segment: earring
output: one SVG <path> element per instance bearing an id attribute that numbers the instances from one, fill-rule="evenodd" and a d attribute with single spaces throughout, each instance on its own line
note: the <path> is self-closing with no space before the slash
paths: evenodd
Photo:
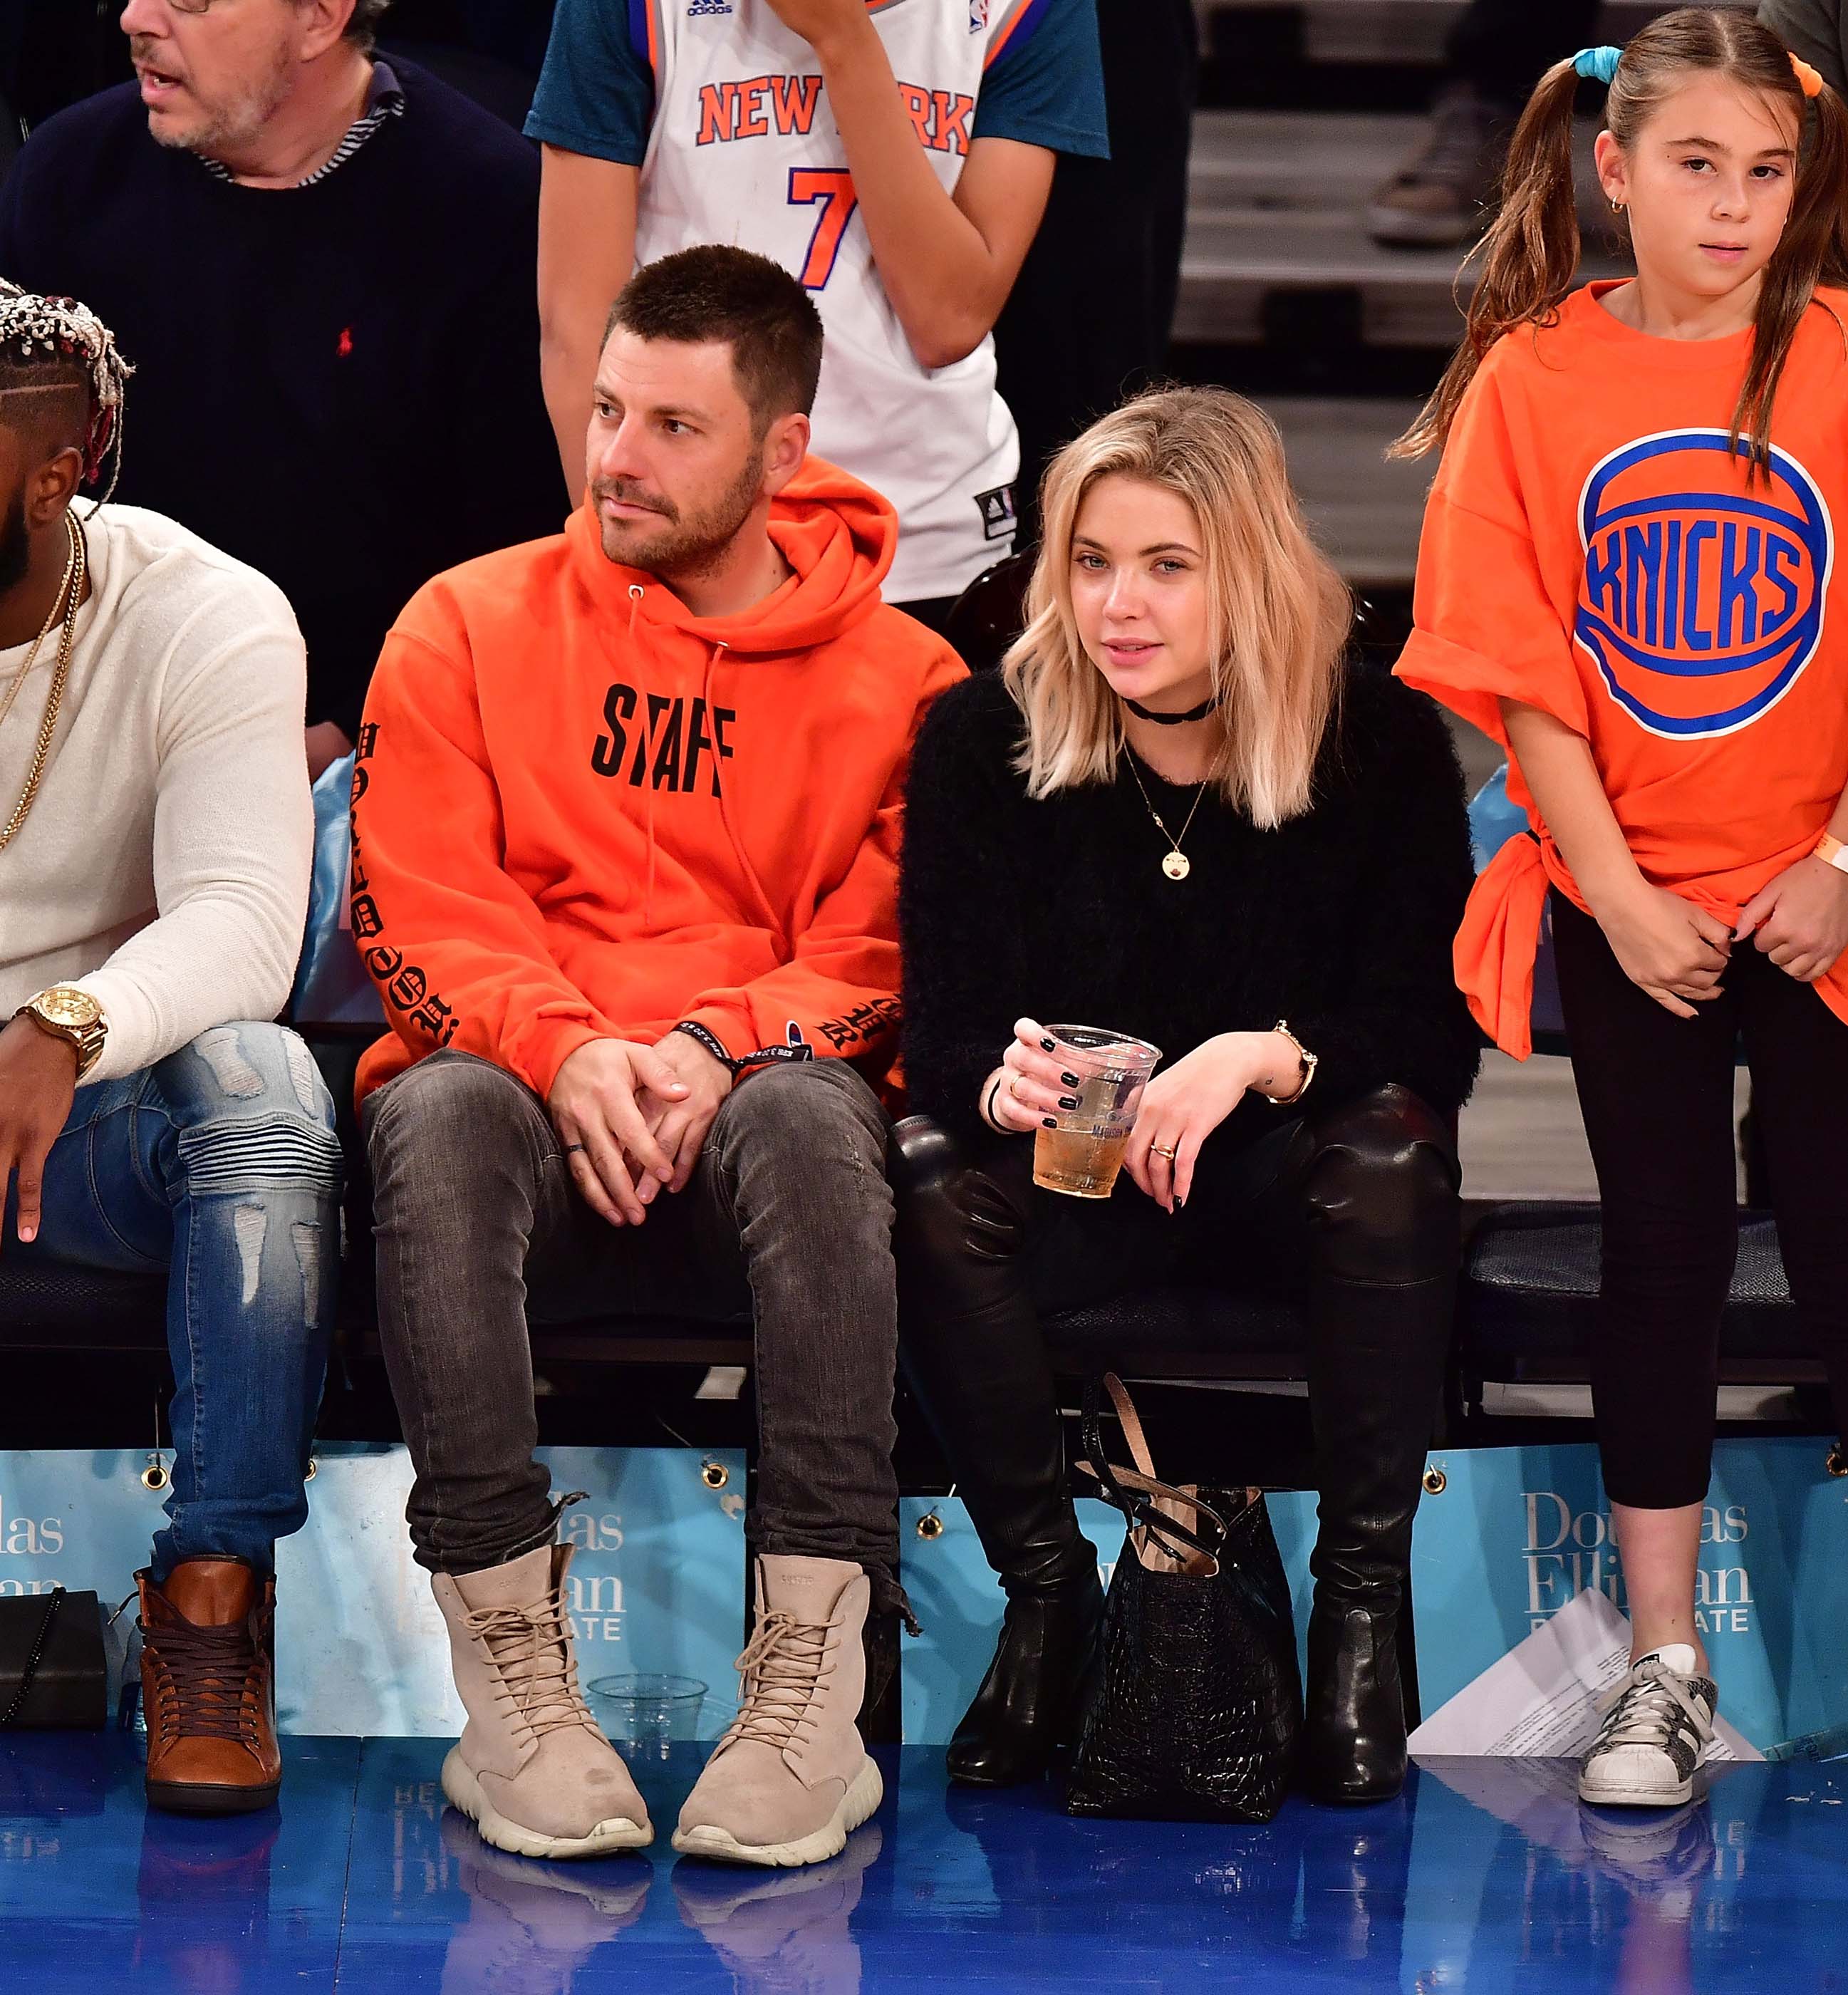
<path id="1" fill-rule="evenodd" d="M 1625 204 L 1613 197 L 1609 201 L 1609 206 L 1613 214 L 1620 214 L 1623 211 Z"/>

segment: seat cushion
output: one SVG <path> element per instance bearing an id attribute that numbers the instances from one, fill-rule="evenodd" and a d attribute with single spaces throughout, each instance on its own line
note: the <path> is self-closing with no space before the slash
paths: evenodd
<path id="1" fill-rule="evenodd" d="M 1090 1374 L 1114 1368 L 1140 1378 L 1302 1379 L 1306 1330 L 1301 1305 L 1289 1299 L 1238 1294 L 1214 1288 L 1171 1287 L 1136 1293 L 1049 1317 L 1044 1325 L 1056 1369 L 1073 1374 Z"/>
<path id="2" fill-rule="evenodd" d="M 1462 1344 L 1465 1375 L 1478 1381 L 1582 1381 L 1597 1315 L 1601 1238 L 1599 1207 L 1590 1204 L 1523 1202 L 1498 1207 L 1478 1225 L 1465 1256 L 1462 1304 Z M 1821 1376 L 1818 1361 L 1803 1338 L 1778 1249 L 1774 1224 L 1768 1214 L 1741 1213 L 1738 1261 L 1722 1324 L 1722 1374 L 1733 1381 L 1804 1383 Z"/>
<path id="3" fill-rule="evenodd" d="M 78 1348 L 85 1351 L 165 1351 L 166 1274 L 122 1275 L 24 1260 L 15 1254 L 0 1255 L 0 1348 L 21 1349 Z"/>

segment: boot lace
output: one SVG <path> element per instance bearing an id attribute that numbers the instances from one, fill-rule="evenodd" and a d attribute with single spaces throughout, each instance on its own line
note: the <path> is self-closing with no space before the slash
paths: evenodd
<path id="1" fill-rule="evenodd" d="M 464 1624 L 469 1634 L 483 1639 L 496 1672 L 497 1698 L 510 1704 L 535 1736 L 541 1738 L 554 1731 L 595 1726 L 579 1686 L 572 1626 L 561 1598 L 555 1595 L 541 1605 L 482 1609 L 469 1612 Z"/>
<path id="2" fill-rule="evenodd" d="M 1600 1751 L 1626 1746 L 1638 1746 L 1669 1751 L 1681 1724 L 1677 1712 L 1684 1715 L 1698 1743 L 1704 1745 L 1712 1736 L 1711 1721 L 1680 1677 L 1658 1659 L 1650 1658 L 1636 1666 L 1628 1679 L 1616 1686 L 1599 1705 L 1603 1722 L 1595 1749 Z"/>
<path id="3" fill-rule="evenodd" d="M 798 1622 L 785 1612 L 774 1612 L 768 1615 L 735 1665 L 744 1677 L 742 1706 L 729 1735 L 729 1742 L 751 1739 L 781 1750 L 797 1743 L 804 1730 L 816 1725 L 809 1708 L 823 1672 L 830 1643 L 831 1626 Z"/>
<path id="4" fill-rule="evenodd" d="M 140 1622 L 145 1650 L 156 1660 L 162 1694 L 157 1722 L 165 1742 L 182 1736 L 254 1743 L 259 1729 L 252 1681 L 259 1658 L 249 1623 L 216 1627 L 175 1623 L 151 1628 Z"/>

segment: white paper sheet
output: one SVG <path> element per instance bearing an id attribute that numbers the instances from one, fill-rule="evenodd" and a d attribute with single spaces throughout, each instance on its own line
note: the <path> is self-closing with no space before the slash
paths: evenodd
<path id="1" fill-rule="evenodd" d="M 1599 1701 L 1628 1667 L 1630 1625 L 1603 1592 L 1587 1588 L 1446 1703 L 1411 1735 L 1408 1748 L 1417 1756 L 1575 1757 L 1587 1750 L 1597 1736 Z M 1704 1756 L 1706 1762 L 1761 1760 L 1763 1755 L 1727 1723 L 1716 1716 L 1714 1739 Z"/>

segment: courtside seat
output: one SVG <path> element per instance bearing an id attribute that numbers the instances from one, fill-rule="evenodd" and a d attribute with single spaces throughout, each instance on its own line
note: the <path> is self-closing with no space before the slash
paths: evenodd
<path id="1" fill-rule="evenodd" d="M 12 1351 L 73 1350 L 87 1357 L 107 1354 L 165 1351 L 165 1274 L 125 1275 L 26 1263 L 19 1255 L 0 1252 L 0 1348 Z"/>
<path id="2" fill-rule="evenodd" d="M 1479 1413 L 1489 1387 L 1583 1383 L 1587 1377 L 1587 1356 L 1596 1329 L 1601 1234 L 1599 1206 L 1588 1203 L 1520 1202 L 1492 1207 L 1472 1234 L 1464 1259 L 1459 1356 L 1465 1410 Z M 1801 1387 L 1823 1382 L 1820 1359 L 1804 1346 L 1771 1216 L 1747 1210 L 1740 1213 L 1739 1256 L 1722 1328 L 1721 1378 L 1726 1384 Z"/>
<path id="3" fill-rule="evenodd" d="M 1135 1379 L 1266 1382 L 1301 1380 L 1307 1331 L 1301 1306 L 1283 1298 L 1176 1286 L 1137 1293 L 1063 1312 L 1048 1319 L 1045 1327 L 1056 1368 L 1077 1377 L 1115 1369 Z"/>

